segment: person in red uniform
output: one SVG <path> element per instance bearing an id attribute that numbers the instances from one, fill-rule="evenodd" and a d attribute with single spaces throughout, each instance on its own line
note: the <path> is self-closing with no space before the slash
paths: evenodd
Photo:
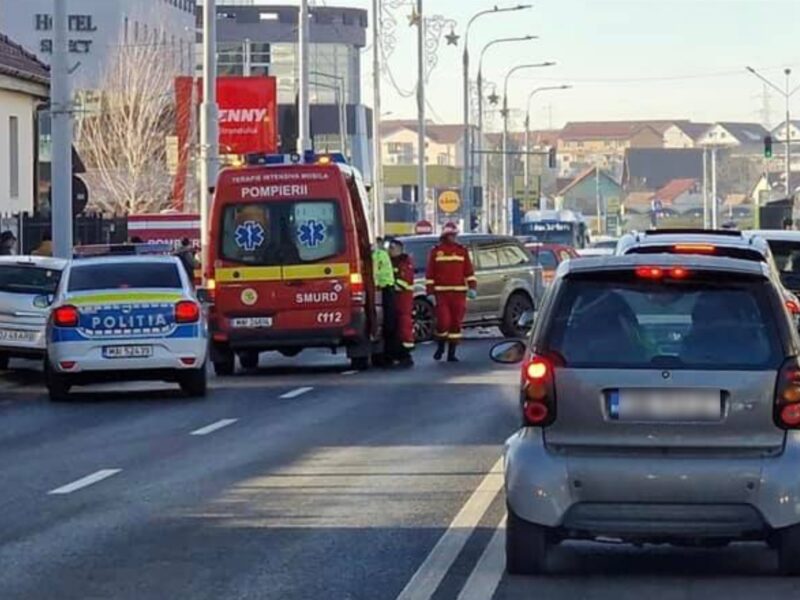
<path id="1" fill-rule="evenodd" d="M 395 275 L 395 298 L 396 326 L 394 339 L 390 341 L 390 357 L 398 361 L 400 366 L 409 367 L 414 365 L 411 353 L 415 345 L 413 326 L 414 265 L 410 256 L 404 252 L 404 246 L 402 242 L 395 239 L 390 242 L 389 251 Z"/>
<path id="2" fill-rule="evenodd" d="M 434 360 L 442 360 L 447 345 L 447 362 L 457 362 L 456 349 L 462 337 L 462 325 L 466 310 L 467 298 L 474 299 L 476 295 L 476 280 L 472 263 L 467 249 L 456 241 L 458 227 L 450 221 L 443 228 L 440 241 L 431 251 L 428 260 L 426 275 L 427 294 L 435 306 L 437 350 L 434 355 Z"/>

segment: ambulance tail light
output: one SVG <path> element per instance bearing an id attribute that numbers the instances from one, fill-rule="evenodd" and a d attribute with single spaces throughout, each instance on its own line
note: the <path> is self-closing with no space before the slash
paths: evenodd
<path id="1" fill-rule="evenodd" d="M 350 274 L 350 282 L 351 296 L 353 303 L 360 304 L 364 304 L 366 300 L 366 292 L 363 277 L 359 272 Z"/>
<path id="2" fill-rule="evenodd" d="M 79 320 L 79 311 L 75 306 L 69 305 L 65 305 L 55 309 L 53 312 L 53 322 L 56 327 L 73 328 L 78 326 Z"/>
<path id="3" fill-rule="evenodd" d="M 200 308 L 196 302 L 185 300 L 177 303 L 175 307 L 175 318 L 177 323 L 194 323 L 198 321 L 200 317 Z"/>

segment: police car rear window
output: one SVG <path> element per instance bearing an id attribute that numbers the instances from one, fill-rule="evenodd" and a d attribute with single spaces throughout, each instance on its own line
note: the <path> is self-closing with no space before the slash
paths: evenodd
<path id="1" fill-rule="evenodd" d="M 18 265 L 1 265 L 0 270 L 0 293 L 45 295 L 54 294 L 60 280 L 61 272 L 56 270 Z"/>
<path id="2" fill-rule="evenodd" d="M 177 265 L 172 263 L 115 262 L 107 264 L 77 265 L 70 271 L 68 288 L 69 292 L 76 292 L 94 290 L 141 289 L 166 289 L 183 287 Z"/>
<path id="3" fill-rule="evenodd" d="M 317 262 L 340 254 L 345 249 L 345 237 L 338 203 L 330 200 L 304 200 L 306 201 L 253 203 L 230 205 L 225 208 L 223 215 L 220 254 L 221 258 L 238 263 L 267 266 Z"/>

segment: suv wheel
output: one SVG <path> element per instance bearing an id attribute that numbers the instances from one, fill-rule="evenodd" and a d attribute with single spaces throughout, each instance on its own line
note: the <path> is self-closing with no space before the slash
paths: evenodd
<path id="1" fill-rule="evenodd" d="M 548 528 L 524 520 L 516 515 L 507 504 L 506 544 L 506 571 L 512 575 L 534 575 L 543 573 L 546 568 L 546 561 L 548 550 L 550 545 Z"/>
<path id="2" fill-rule="evenodd" d="M 785 575 L 794 576 L 800 575 L 800 525 L 796 525 L 780 530 L 778 533 L 777 546 L 780 572 Z"/>
<path id="3" fill-rule="evenodd" d="M 258 368 L 259 360 L 259 352 L 244 352 L 239 355 L 239 359 L 243 369 L 248 370 L 254 370 Z"/>
<path id="4" fill-rule="evenodd" d="M 526 337 L 527 331 L 519 327 L 518 323 L 521 317 L 527 312 L 534 310 L 534 305 L 530 298 L 525 294 L 521 292 L 516 292 L 511 295 L 506 304 L 503 314 L 500 329 L 505 337 Z"/>
<path id="5" fill-rule="evenodd" d="M 433 339 L 435 320 L 435 313 L 434 308 L 428 300 L 423 298 L 417 298 L 414 300 L 412 313 L 414 338 L 417 343 L 428 341 Z"/>

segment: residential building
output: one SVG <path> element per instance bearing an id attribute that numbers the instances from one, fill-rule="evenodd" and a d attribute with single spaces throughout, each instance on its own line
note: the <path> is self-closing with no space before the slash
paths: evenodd
<path id="1" fill-rule="evenodd" d="M 0 34 L 0 141 L 0 215 L 22 212 L 33 212 L 35 206 L 37 150 L 36 137 L 37 107 L 48 100 L 49 93 L 49 72 L 47 66 L 24 48 L 7 37 Z"/>
<path id="2" fill-rule="evenodd" d="M 193 71 L 195 52 L 195 18 L 196 0 L 68 0 L 69 51 L 70 62 L 75 68 L 71 82 L 74 90 L 94 90 L 101 87 L 104 74 L 117 49 L 124 44 L 159 43 L 164 45 L 178 57 L 183 71 L 189 74 Z M 12 33 L 19 44 L 48 65 L 52 54 L 52 22 L 53 0 L 0 0 L 0 24 L 5 32 Z"/>
<path id="3" fill-rule="evenodd" d="M 560 175 L 566 175 L 578 173 L 593 165 L 616 173 L 620 171 L 625 151 L 629 148 L 658 148 L 663 146 L 663 131 L 673 122 L 649 121 L 607 121 L 603 122 L 571 122 L 566 124 L 559 137 Z"/>
<path id="4" fill-rule="evenodd" d="M 697 140 L 713 125 L 709 123 L 696 123 L 685 121 L 678 121 L 671 125 L 664 131 L 663 138 L 665 148 L 696 148 Z"/>
<path id="5" fill-rule="evenodd" d="M 755 123 L 721 122 L 717 122 L 710 127 L 697 139 L 695 147 L 710 147 L 725 148 L 735 150 L 739 153 L 763 152 L 763 139 L 769 133 L 761 124 Z"/>
<path id="6" fill-rule="evenodd" d="M 581 173 L 562 189 L 557 192 L 556 202 L 559 207 L 580 212 L 585 216 L 596 216 L 598 212 L 598 202 L 600 206 L 600 214 L 606 214 L 609 204 L 618 204 L 622 194 L 622 189 L 618 181 L 607 171 L 594 167 L 590 167 Z"/>
<path id="7" fill-rule="evenodd" d="M 343 151 L 370 183 L 372 176 L 372 111 L 361 102 L 361 54 L 366 45 L 368 15 L 367 10 L 332 6 L 316 6 L 311 13 L 309 26 L 310 46 L 310 115 L 312 140 L 315 148 Z M 268 75 L 276 78 L 277 86 L 281 149 L 285 151 L 294 150 L 297 134 L 298 67 L 297 34 L 299 15 L 299 5 L 246 5 L 217 2 L 218 73 L 222 75 Z M 202 28 L 202 12 L 198 10 L 197 27 Z"/>
<path id="8" fill-rule="evenodd" d="M 675 179 L 691 179 L 702 180 L 703 174 L 703 149 L 647 148 L 630 148 L 625 153 L 621 183 L 627 193 L 647 191 L 653 193 L 664 187 L 667 183 Z"/>
<path id="9" fill-rule="evenodd" d="M 748 196 L 753 203 L 759 203 L 763 205 L 768 202 L 786 198 L 785 173 L 781 171 L 779 172 L 771 172 L 767 174 L 761 174 L 750 189 Z M 790 188 L 792 195 L 796 195 L 800 189 L 800 172 L 796 171 L 790 172 Z"/>
<path id="10" fill-rule="evenodd" d="M 787 134 L 786 121 L 784 121 L 770 131 L 774 143 L 778 144 L 785 142 Z M 800 120 L 791 120 L 789 123 L 789 129 L 790 139 L 793 143 L 800 143 Z"/>
<path id="11" fill-rule="evenodd" d="M 392 120 L 381 122 L 381 137 L 384 165 L 418 165 L 418 125 L 416 120 Z M 426 126 L 426 150 L 425 154 L 426 164 L 463 168 L 463 125 L 459 124 L 438 125 L 428 122 Z"/>
<path id="12" fill-rule="evenodd" d="M 700 180 L 692 178 L 684 178 L 670 180 L 652 195 L 652 200 L 658 202 L 663 207 L 670 207 L 679 212 L 685 212 L 688 210 L 702 206 L 703 199 Z"/>

